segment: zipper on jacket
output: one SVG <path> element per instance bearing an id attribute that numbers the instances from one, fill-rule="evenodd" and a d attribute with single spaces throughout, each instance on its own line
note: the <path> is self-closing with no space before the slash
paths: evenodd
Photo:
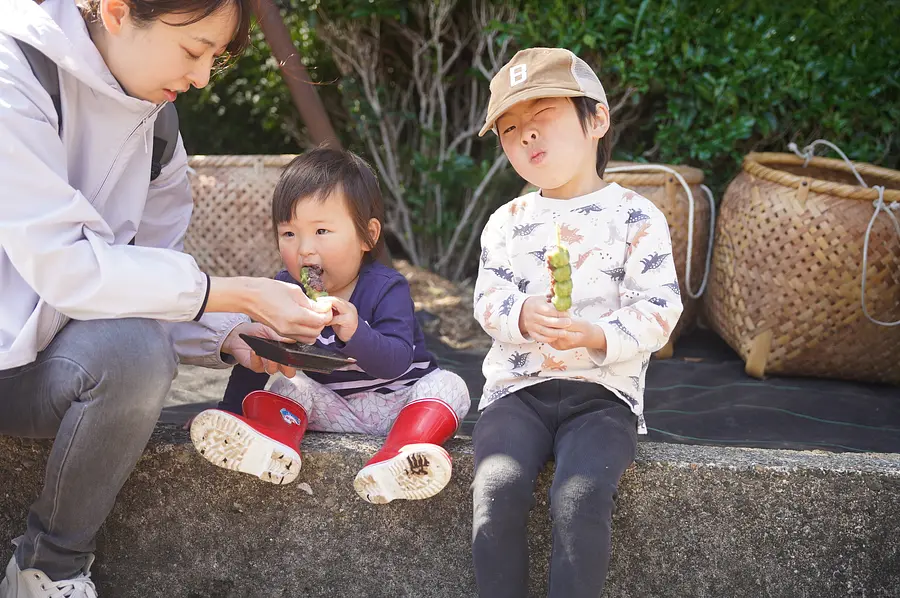
<path id="1" fill-rule="evenodd" d="M 156 106 L 148 113 L 144 116 L 122 143 L 111 164 L 99 188 L 92 196 L 90 201 L 93 202 L 105 186 L 124 148 L 130 140 L 139 130 L 143 132 L 145 151 L 149 151 L 146 138 L 146 127 L 148 120 L 161 110 L 166 104 L 161 104 Z M 50 344 L 67 320 L 66 316 L 54 309 L 54 315 L 50 323 L 50 325 L 41 337 L 37 347 L 38 351 L 43 351 Z"/>
<path id="2" fill-rule="evenodd" d="M 90 199 L 91 204 L 96 199 L 107 183 L 122 151 L 133 136 L 140 130 L 144 131 L 148 120 L 160 111 L 167 103 L 163 103 L 155 106 L 151 111 L 144 116 L 122 143 L 111 164 L 103 180 L 97 190 Z M 146 132 L 144 138 L 145 152 L 147 149 Z"/>

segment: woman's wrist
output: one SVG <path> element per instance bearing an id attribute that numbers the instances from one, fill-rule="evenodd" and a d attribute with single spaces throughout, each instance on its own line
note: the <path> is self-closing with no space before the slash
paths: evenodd
<path id="1" fill-rule="evenodd" d="M 250 277 L 210 277 L 210 291 L 205 312 L 228 312 L 245 313 L 252 317 L 256 317 L 256 308 L 257 286 L 254 279 Z"/>

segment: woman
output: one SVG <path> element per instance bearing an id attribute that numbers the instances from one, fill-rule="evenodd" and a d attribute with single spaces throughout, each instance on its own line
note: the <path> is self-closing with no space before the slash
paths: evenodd
<path id="1" fill-rule="evenodd" d="M 332 315 L 318 312 L 297 287 L 269 279 L 207 277 L 181 249 L 192 206 L 185 151 L 179 138 L 172 158 L 151 182 L 150 177 L 154 122 L 163 105 L 191 87 L 204 88 L 219 60 L 239 54 L 249 40 L 250 0 L 83 0 L 79 7 L 73 0 L 0 0 L 0 151 L 0 434 L 55 438 L 42 493 L 31 508 L 26 529 L 0 583 L 0 597 L 97 596 L 89 575 L 95 536 L 149 439 L 179 362 L 223 368 L 237 361 L 255 370 L 273 372 L 279 367 L 256 357 L 238 336 L 241 332 L 312 343 Z M 57 65 L 59 83 L 59 107 L 37 76 L 23 49 L 29 46 Z"/>

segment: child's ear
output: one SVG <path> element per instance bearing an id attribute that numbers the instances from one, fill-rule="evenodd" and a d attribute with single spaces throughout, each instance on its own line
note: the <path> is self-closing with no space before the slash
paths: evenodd
<path id="1" fill-rule="evenodd" d="M 596 107 L 596 113 L 591 119 L 591 126 L 590 135 L 592 139 L 600 139 L 604 137 L 610 128 L 610 116 L 608 108 L 605 105 L 598 103 Z"/>
<path id="2" fill-rule="evenodd" d="M 379 240 L 382 229 L 382 225 L 380 221 L 375 218 L 370 218 L 368 225 L 368 231 L 372 246 L 375 246 Z M 368 252 L 369 248 L 367 243 L 363 243 L 363 250 Z"/>

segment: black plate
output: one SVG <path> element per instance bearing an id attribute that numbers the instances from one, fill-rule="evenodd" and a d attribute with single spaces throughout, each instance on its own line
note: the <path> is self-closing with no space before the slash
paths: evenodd
<path id="1" fill-rule="evenodd" d="M 239 335 L 259 356 L 272 361 L 306 371 L 312 371 L 322 373 L 330 373 L 341 367 L 355 363 L 354 359 L 346 358 L 335 353 L 301 343 L 287 343 L 243 334 Z"/>

